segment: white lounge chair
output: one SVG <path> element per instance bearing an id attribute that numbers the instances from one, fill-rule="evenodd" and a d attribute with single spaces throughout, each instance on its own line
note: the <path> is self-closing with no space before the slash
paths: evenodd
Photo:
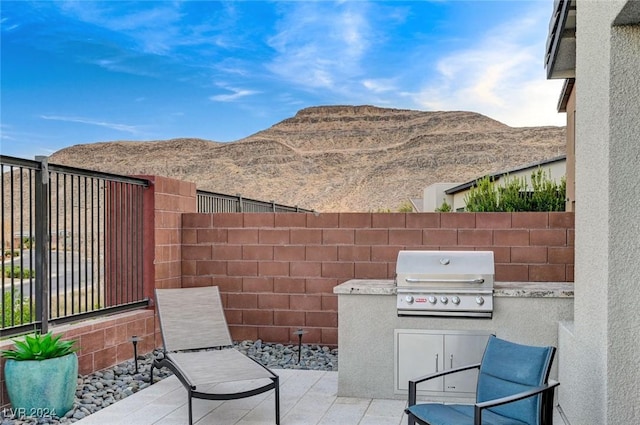
<path id="1" fill-rule="evenodd" d="M 153 384 L 153 368 L 167 367 L 175 374 L 187 390 L 188 396 L 189 424 L 193 425 L 192 398 L 198 398 L 210 400 L 229 400 L 253 396 L 273 389 L 275 393 L 275 424 L 280 424 L 279 400 L 279 377 L 269 369 L 234 348 L 222 306 L 218 287 L 199 287 L 201 288 L 156 289 L 156 303 L 164 346 L 163 353 L 154 360 L 150 375 Z M 240 391 L 228 392 L 219 392 L 220 384 L 240 381 L 247 386 Z"/>

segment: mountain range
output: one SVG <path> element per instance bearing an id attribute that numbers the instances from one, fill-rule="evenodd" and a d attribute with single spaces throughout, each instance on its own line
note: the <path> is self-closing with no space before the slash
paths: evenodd
<path id="1" fill-rule="evenodd" d="M 75 145 L 56 152 L 48 160 L 52 163 L 126 175 L 159 175 L 195 182 L 198 189 L 229 194 L 241 194 L 246 197 L 327 212 L 396 211 L 411 198 L 422 197 L 423 188 L 435 182 L 464 182 L 489 173 L 511 169 L 565 153 L 565 127 L 511 127 L 478 113 L 459 111 L 430 112 L 365 106 L 322 106 L 306 108 L 269 128 L 237 141 L 224 142 L 187 138 L 158 141 L 115 141 Z"/>

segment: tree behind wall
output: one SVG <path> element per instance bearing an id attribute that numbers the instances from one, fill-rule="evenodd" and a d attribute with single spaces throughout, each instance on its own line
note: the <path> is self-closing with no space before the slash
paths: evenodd
<path id="1" fill-rule="evenodd" d="M 466 205 L 465 210 L 469 212 L 507 212 L 530 211 L 565 211 L 566 183 L 564 176 L 558 184 L 551 179 L 549 174 L 539 168 L 531 174 L 531 190 L 528 189 L 525 178 L 506 178 L 503 186 L 497 185 L 492 177 L 486 176 L 476 182 L 476 186 L 471 188 L 470 192 L 465 198 Z"/>

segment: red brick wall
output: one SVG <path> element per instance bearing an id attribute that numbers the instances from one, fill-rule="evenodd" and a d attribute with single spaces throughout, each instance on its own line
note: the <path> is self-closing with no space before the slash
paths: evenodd
<path id="1" fill-rule="evenodd" d="M 153 258 L 147 258 L 147 270 L 152 271 L 152 287 L 165 288 L 181 287 L 182 247 L 182 213 L 195 213 L 197 209 L 195 184 L 159 176 L 143 176 L 153 182 L 145 200 L 146 228 L 145 240 L 150 245 L 146 251 Z M 149 297 L 154 296 L 151 290 Z"/>
<path id="2" fill-rule="evenodd" d="M 496 281 L 573 281 L 574 217 L 572 213 L 336 213 L 322 214 L 277 213 L 227 213 L 223 214 L 183 214 L 182 287 L 216 285 L 220 287 L 233 339 L 261 339 L 273 342 L 296 342 L 293 332 L 300 327 L 310 332 L 304 336 L 304 341 L 337 345 L 337 298 L 333 293 L 333 287 L 349 279 L 393 279 L 398 251 L 406 249 L 472 250 L 491 250 L 495 252 Z"/>
<path id="3" fill-rule="evenodd" d="M 196 191 L 195 184 L 188 182 L 157 176 L 142 176 L 152 182 L 145 195 L 144 204 L 144 218 L 145 294 L 149 299 L 154 300 L 153 288 L 181 288 L 182 275 L 182 214 L 197 212 Z M 160 347 L 162 343 L 159 326 L 156 326 L 156 347 Z"/>
<path id="4" fill-rule="evenodd" d="M 51 327 L 50 329 L 56 335 L 62 334 L 64 339 L 77 341 L 79 365 L 79 373 L 86 374 L 109 367 L 133 358 L 133 346 L 129 339 L 135 334 L 143 339 L 138 344 L 138 354 L 147 353 L 156 348 L 154 314 L 153 310 L 137 310 L 131 312 L 123 313 L 98 319 L 86 321 L 76 324 Z M 4 383 L 4 373 L 0 373 L 0 407 L 10 404 Z M 13 345 L 11 340 L 0 341 L 0 349 L 10 349 Z M 5 359 L 0 358 L 0 370 L 4 370 Z"/>
<path id="5" fill-rule="evenodd" d="M 144 294 L 152 300 L 154 287 L 181 287 L 182 249 L 182 214 L 196 212 L 196 191 L 195 184 L 157 176 L 143 176 L 153 183 L 144 191 Z M 129 339 L 134 335 L 140 336 L 144 339 L 138 345 L 138 353 L 144 354 L 162 345 L 159 329 L 156 323 L 153 308 L 124 313 L 93 320 L 86 321 L 73 325 L 60 326 L 51 328 L 56 334 L 63 333 L 65 338 L 77 339 L 81 349 L 78 353 L 79 359 L 79 373 L 85 374 L 110 367 L 133 358 L 133 346 Z M 0 408 L 9 403 L 3 380 L 3 373 L 0 373 Z M 6 349 L 12 345 L 11 341 L 1 341 L 0 349 Z"/>

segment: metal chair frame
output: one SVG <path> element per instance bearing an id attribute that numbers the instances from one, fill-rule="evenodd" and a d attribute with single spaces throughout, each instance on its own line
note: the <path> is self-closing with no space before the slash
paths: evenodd
<path id="1" fill-rule="evenodd" d="M 496 399 L 474 404 L 474 420 L 473 425 L 482 425 L 482 414 L 484 409 L 498 406 L 518 401 L 541 394 L 542 398 L 541 402 L 540 425 L 553 425 L 553 404 L 555 388 L 561 383 L 548 379 L 550 368 L 546 372 L 545 380 L 546 384 L 529 390 Z M 478 363 L 422 376 L 409 381 L 408 407 L 416 405 L 417 401 L 417 384 L 440 377 L 472 369 L 479 369 L 483 363 Z M 408 415 L 408 425 L 432 425 L 412 414 L 407 407 L 404 412 Z M 551 347 L 551 359 L 549 364 L 551 364 L 555 355 L 556 347 Z"/>
<path id="2" fill-rule="evenodd" d="M 279 376 L 256 360 L 243 354 L 233 347 L 219 292 L 217 287 L 203 287 L 201 288 L 167 289 L 156 289 L 156 303 L 163 341 L 163 352 L 155 358 L 151 366 L 150 379 L 153 385 L 153 369 L 165 367 L 172 371 L 186 389 L 188 397 L 189 425 L 193 425 L 193 398 L 212 400 L 231 400 L 249 397 L 273 390 L 275 397 L 275 424 L 280 425 Z M 236 382 L 249 382 L 252 386 L 249 390 L 225 392 L 203 391 L 202 387 L 208 388 L 212 385 Z"/>

